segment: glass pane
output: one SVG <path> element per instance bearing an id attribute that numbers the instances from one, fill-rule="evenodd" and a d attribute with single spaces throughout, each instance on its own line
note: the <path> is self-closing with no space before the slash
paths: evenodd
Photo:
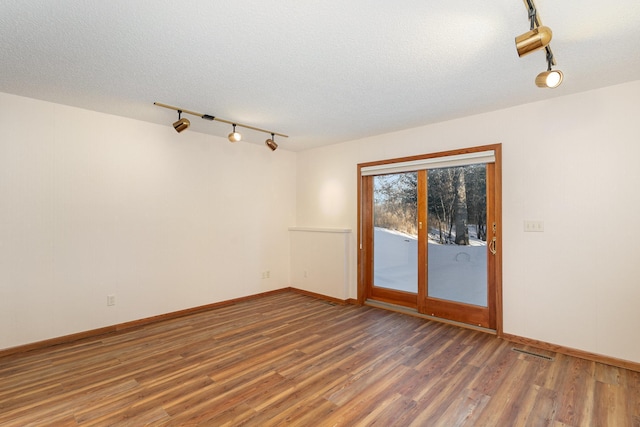
<path id="1" fill-rule="evenodd" d="M 428 242 L 428 296 L 436 298 L 487 307 L 487 256 L 486 191 L 486 165 L 480 164 L 458 167 L 432 169 L 428 171 L 428 225 L 429 229 Z"/>
<path id="2" fill-rule="evenodd" d="M 417 172 L 404 173 L 375 176 L 374 181 L 374 285 L 381 287 L 417 293 Z"/>

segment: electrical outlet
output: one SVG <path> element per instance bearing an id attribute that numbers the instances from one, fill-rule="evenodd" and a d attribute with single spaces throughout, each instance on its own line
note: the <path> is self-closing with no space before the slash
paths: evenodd
<path id="1" fill-rule="evenodd" d="M 107 306 L 114 306 L 116 303 L 116 296 L 113 294 L 109 294 L 111 295 L 107 295 Z"/>
<path id="2" fill-rule="evenodd" d="M 530 220 L 525 220 L 524 223 L 524 231 L 527 232 L 543 232 L 544 230 L 544 222 L 542 221 Z"/>

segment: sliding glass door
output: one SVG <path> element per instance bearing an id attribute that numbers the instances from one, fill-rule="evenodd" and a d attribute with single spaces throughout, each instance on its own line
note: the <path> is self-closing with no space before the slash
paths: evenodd
<path id="1" fill-rule="evenodd" d="M 360 208 L 359 299 L 380 301 L 412 308 L 421 313 L 489 328 L 496 329 L 499 270 L 498 195 L 496 159 L 499 155 L 500 145 L 466 150 L 392 161 L 360 165 Z"/>
<path id="2" fill-rule="evenodd" d="M 373 176 L 373 195 L 374 200 L 373 207 L 374 282 L 376 286 L 401 291 L 416 293 L 418 288 L 417 229 L 417 219 L 418 215 L 417 202 L 417 172 Z"/>

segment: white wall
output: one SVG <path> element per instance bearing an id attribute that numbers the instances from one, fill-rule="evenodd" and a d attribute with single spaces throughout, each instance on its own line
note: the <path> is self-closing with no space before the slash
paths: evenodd
<path id="1" fill-rule="evenodd" d="M 272 152 L 261 145 L 246 143 L 231 144 L 225 139 L 188 131 L 177 135 L 169 122 L 163 126 L 0 93 L 0 310 L 0 349 L 289 286 L 289 227 L 295 223 L 296 154 L 283 150 Z M 106 307 L 107 294 L 116 294 L 116 306 Z M 261 279 L 264 271 L 270 271 L 269 279 Z"/>
<path id="2" fill-rule="evenodd" d="M 640 340 L 636 339 L 640 316 L 640 268 L 636 218 L 640 208 L 640 142 L 640 81 L 299 153 L 269 150 L 250 143 L 230 144 L 224 139 L 188 131 L 178 134 L 171 128 L 0 93 L 0 349 L 289 286 L 289 226 L 348 229 L 348 291 L 336 288 L 336 283 L 314 284 L 310 290 L 342 298 L 356 298 L 356 163 L 500 142 L 503 146 L 504 330 L 509 333 L 640 363 Z M 523 233 L 524 219 L 544 220 L 545 233 Z M 106 307 L 106 295 L 116 294 L 117 306 Z M 260 278 L 269 269 L 270 279 Z"/>
<path id="3" fill-rule="evenodd" d="M 290 229 L 291 257 L 290 270 L 292 287 L 343 300 L 349 299 L 349 287 L 350 253 L 349 246 L 351 239 L 351 230 L 345 229 L 334 229 L 300 228 L 293 227 Z"/>
<path id="4" fill-rule="evenodd" d="M 640 80 L 630 83 L 465 118 L 298 153 L 297 206 L 297 226 L 352 228 L 349 297 L 356 297 L 357 163 L 495 143 L 503 143 L 503 258 L 504 332 L 640 363 L 640 344 L 637 329 L 640 324 L 640 273 L 638 215 L 640 211 Z M 544 220 L 544 233 L 524 233 L 524 219 Z"/>

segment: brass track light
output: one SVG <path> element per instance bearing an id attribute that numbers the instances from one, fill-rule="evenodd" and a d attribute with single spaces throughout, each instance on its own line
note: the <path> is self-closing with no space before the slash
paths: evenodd
<path id="1" fill-rule="evenodd" d="M 274 141 L 275 137 L 276 136 L 272 133 L 270 138 L 266 140 L 265 141 L 265 145 L 273 151 L 274 151 L 278 148 L 278 144 Z"/>
<path id="2" fill-rule="evenodd" d="M 563 80 L 563 73 L 559 70 L 552 70 L 552 65 L 555 65 L 555 59 L 553 53 L 549 44 L 552 38 L 552 30 L 548 27 L 542 26 L 533 0 L 524 0 L 526 6 L 528 10 L 528 15 L 530 22 L 530 30 L 527 32 L 515 38 L 515 42 L 518 55 L 521 57 L 540 49 L 544 49 L 546 53 L 546 58 L 548 66 L 547 71 L 540 73 L 536 78 L 535 83 L 538 87 L 547 88 L 554 88 L 560 85 Z"/>
<path id="3" fill-rule="evenodd" d="M 279 145 L 274 142 L 275 134 L 288 139 L 288 135 L 282 134 L 244 124 L 237 123 L 207 114 L 203 114 L 173 106 L 157 102 L 154 102 L 155 105 L 165 108 L 174 110 L 178 112 L 179 120 L 173 124 L 173 125 L 177 132 L 181 132 L 190 126 L 189 120 L 185 118 L 181 118 L 182 113 L 193 115 L 209 121 L 218 121 L 233 125 L 233 131 L 228 136 L 229 141 L 234 142 L 241 141 L 242 135 L 238 132 L 236 132 L 236 126 L 264 133 L 271 134 L 271 138 L 266 140 L 265 143 L 272 151 L 276 150 Z"/>
<path id="4" fill-rule="evenodd" d="M 553 55 L 549 47 L 546 48 L 547 54 L 547 60 L 548 66 L 547 70 L 539 74 L 536 78 L 535 82 L 538 87 L 545 88 L 554 88 L 559 86 L 562 82 L 564 77 L 562 71 L 558 70 L 552 70 L 552 66 L 555 62 Z"/>
<path id="5" fill-rule="evenodd" d="M 559 70 L 550 70 L 541 73 L 537 75 L 535 82 L 538 87 L 547 88 L 554 88 L 558 86 L 562 83 L 563 77 L 563 73 Z"/>
<path id="6" fill-rule="evenodd" d="M 515 38 L 516 47 L 519 57 L 521 57 L 528 54 L 545 47 L 549 44 L 552 38 L 552 32 L 550 28 L 545 26 L 540 26 L 529 31 Z"/>
<path id="7" fill-rule="evenodd" d="M 238 132 L 236 132 L 236 124 L 232 124 L 233 128 L 233 130 L 228 136 L 229 141 L 232 142 L 238 142 L 242 139 L 242 135 Z"/>
<path id="8" fill-rule="evenodd" d="M 190 122 L 189 120 L 185 118 L 181 118 L 182 110 L 178 110 L 178 114 L 179 118 L 178 121 L 174 122 L 173 125 L 174 129 L 179 133 L 185 130 L 190 126 Z"/>

